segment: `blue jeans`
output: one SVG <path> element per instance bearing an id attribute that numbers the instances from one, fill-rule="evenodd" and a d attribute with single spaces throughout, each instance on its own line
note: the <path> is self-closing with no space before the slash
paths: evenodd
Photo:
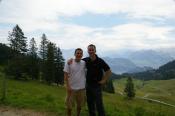
<path id="1" fill-rule="evenodd" d="M 87 86 L 86 89 L 87 101 L 89 113 L 89 116 L 96 116 L 96 110 L 97 108 L 98 116 L 105 116 L 104 106 L 103 105 L 102 94 L 102 90 L 101 86 L 94 87 L 90 86 Z"/>

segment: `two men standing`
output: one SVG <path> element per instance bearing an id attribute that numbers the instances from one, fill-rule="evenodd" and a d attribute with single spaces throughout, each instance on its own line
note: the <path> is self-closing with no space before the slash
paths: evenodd
<path id="1" fill-rule="evenodd" d="M 83 68 L 83 73 L 84 71 L 86 75 L 86 90 L 87 102 L 89 114 L 89 116 L 96 116 L 96 109 L 98 113 L 98 116 L 105 116 L 105 114 L 102 97 L 102 90 L 101 86 L 105 83 L 111 74 L 111 72 L 110 68 L 106 62 L 102 59 L 97 56 L 96 53 L 96 49 L 95 45 L 91 44 L 90 44 L 87 49 L 88 49 L 89 56 L 81 60 L 84 61 L 85 61 L 86 67 L 86 69 Z M 67 65 L 73 65 L 74 62 L 71 60 L 69 60 Z M 79 72 L 77 71 L 75 71 L 73 67 L 72 68 L 71 70 L 74 70 L 75 72 Z M 68 74 L 71 75 L 71 72 Z M 85 77 L 81 77 L 79 78 L 83 78 Z M 70 82 L 66 83 L 66 85 Z M 78 116 L 79 116 L 78 112 L 77 115 Z M 78 69 L 81 70 L 82 70 L 82 69 Z M 87 73 L 86 71 L 87 68 Z M 77 84 L 79 83 L 78 81 Z M 70 77 L 71 79 L 71 76 Z"/>

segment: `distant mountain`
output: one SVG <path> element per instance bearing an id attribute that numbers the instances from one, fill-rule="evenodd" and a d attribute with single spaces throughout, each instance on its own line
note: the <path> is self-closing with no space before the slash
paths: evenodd
<path id="1" fill-rule="evenodd" d="M 133 73 L 140 72 L 154 70 L 152 69 L 154 68 L 145 66 L 143 67 L 137 67 L 127 72 L 128 73 Z"/>
<path id="2" fill-rule="evenodd" d="M 147 70 L 146 66 L 145 68 L 138 67 L 137 65 L 136 65 L 131 61 L 127 59 L 123 58 L 114 58 L 104 57 L 103 59 L 108 63 L 112 70 L 112 72 L 117 73 L 115 74 L 120 74 L 128 72 L 133 72 L 131 73 L 137 72 L 141 72 Z"/>
<path id="3" fill-rule="evenodd" d="M 164 65 L 159 67 L 158 71 L 161 72 L 163 72 L 167 70 L 174 70 L 175 68 L 175 60 L 174 60 L 172 61 L 171 61 Z"/>
<path id="4" fill-rule="evenodd" d="M 168 53 L 161 52 L 150 50 L 143 50 L 139 51 L 133 52 L 128 55 L 128 59 L 129 59 L 138 66 L 142 67 L 146 66 L 150 67 L 157 68 L 162 65 L 167 63 L 168 62 L 173 60 L 175 58 L 171 57 Z"/>
<path id="5" fill-rule="evenodd" d="M 126 50 L 128 51 L 123 51 L 123 53 L 116 53 L 118 52 L 112 54 L 112 52 L 109 53 L 111 54 L 110 56 L 108 52 L 108 57 L 103 57 L 106 55 L 104 54 L 99 56 L 104 58 L 106 61 L 110 66 L 113 72 L 117 74 L 128 73 L 142 72 L 145 71 L 149 70 L 158 69 L 159 67 L 160 66 L 167 63 L 168 62 L 173 60 L 174 58 L 169 55 L 168 53 L 159 51 L 149 50 L 144 50 L 136 51 L 130 50 L 132 51 Z M 66 50 L 64 49 L 62 50 L 63 54 L 63 57 L 66 59 L 73 58 L 74 56 L 74 49 L 70 49 Z M 88 56 L 87 51 L 84 51 L 84 57 Z"/>
<path id="6" fill-rule="evenodd" d="M 175 52 L 174 51 L 175 47 L 171 47 L 171 48 L 157 49 L 156 51 L 168 54 L 175 59 Z"/>
<path id="7" fill-rule="evenodd" d="M 138 66 L 130 60 L 126 58 L 117 58 L 103 57 L 103 58 L 110 66 L 113 72 L 117 74 L 120 74 L 130 72 L 128 73 L 140 72 L 148 70 L 147 68 L 143 66 L 144 67 L 140 67 Z M 70 58 L 74 58 L 74 49 L 66 49 L 68 50 L 63 49 L 62 52 L 63 52 L 63 56 L 66 60 Z M 88 56 L 86 51 L 85 53 L 84 51 L 84 57 Z"/>
<path id="8" fill-rule="evenodd" d="M 129 75 L 134 77 L 138 79 L 151 80 L 165 80 L 175 78 L 175 60 L 169 62 L 168 63 L 161 66 L 156 70 L 151 70 L 137 73 L 127 74 L 123 74 L 125 75 Z"/>

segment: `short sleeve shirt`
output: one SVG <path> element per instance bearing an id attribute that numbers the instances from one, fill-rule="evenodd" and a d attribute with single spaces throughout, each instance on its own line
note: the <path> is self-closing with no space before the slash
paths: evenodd
<path id="1" fill-rule="evenodd" d="M 69 75 L 69 79 L 68 77 L 69 83 L 70 85 L 73 90 L 83 89 L 85 88 L 86 76 L 86 65 L 85 61 L 81 60 L 80 62 L 75 62 L 77 61 L 73 60 L 72 64 L 68 65 L 66 62 L 64 69 L 64 72 L 67 72 Z"/>
<path id="2" fill-rule="evenodd" d="M 99 85 L 98 82 L 102 79 L 103 75 L 103 73 L 109 70 L 110 70 L 110 68 L 108 64 L 102 59 L 100 58 L 96 55 L 96 60 L 92 61 L 89 57 L 83 59 L 86 63 L 87 73 L 86 77 L 86 81 L 87 85 L 97 86 Z"/>

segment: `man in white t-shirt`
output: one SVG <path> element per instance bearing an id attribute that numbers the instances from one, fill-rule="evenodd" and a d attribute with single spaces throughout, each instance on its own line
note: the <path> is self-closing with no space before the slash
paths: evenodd
<path id="1" fill-rule="evenodd" d="M 75 54 L 75 60 L 74 58 L 72 64 L 68 65 L 66 62 L 64 69 L 64 77 L 66 86 L 67 94 L 66 101 L 67 111 L 67 115 L 70 116 L 71 116 L 72 107 L 74 102 L 76 102 L 77 108 L 77 116 L 80 116 L 81 107 L 84 105 L 85 101 L 85 90 L 86 74 L 86 70 L 85 61 L 81 60 L 81 59 L 83 55 L 83 50 L 81 48 L 77 48 L 75 51 L 74 56 Z"/>

